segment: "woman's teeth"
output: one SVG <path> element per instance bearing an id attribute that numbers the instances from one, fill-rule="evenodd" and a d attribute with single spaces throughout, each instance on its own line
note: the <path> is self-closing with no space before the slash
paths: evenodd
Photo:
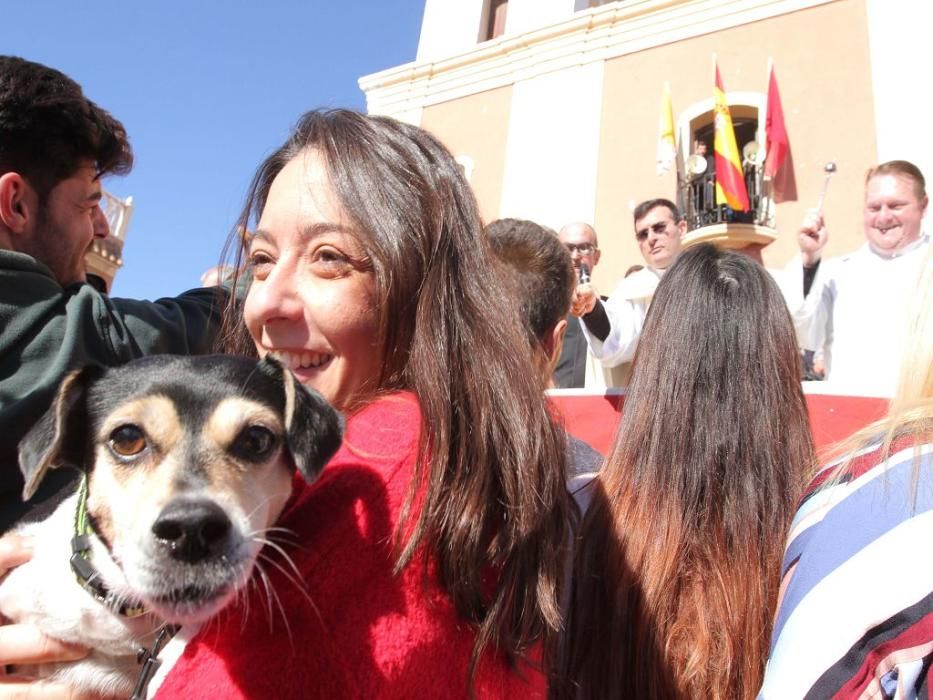
<path id="1" fill-rule="evenodd" d="M 332 356 L 327 354 L 312 352 L 293 352 L 281 350 L 271 350 L 266 354 L 277 360 L 285 366 L 292 370 L 303 368 L 309 368 L 318 367 L 330 360 Z"/>

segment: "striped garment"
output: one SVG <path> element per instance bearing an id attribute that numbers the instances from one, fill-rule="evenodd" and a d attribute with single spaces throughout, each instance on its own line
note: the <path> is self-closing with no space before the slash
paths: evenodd
<path id="1" fill-rule="evenodd" d="M 857 453 L 837 481 L 830 478 L 838 463 L 826 467 L 811 483 L 792 524 L 782 568 L 781 593 L 765 678 L 759 697 L 768 700 L 800 698 L 862 697 L 907 699 L 929 697 L 933 651 L 933 443 L 920 446 L 919 479 L 913 445 L 894 445 L 887 460 L 881 463 L 878 443 Z"/>

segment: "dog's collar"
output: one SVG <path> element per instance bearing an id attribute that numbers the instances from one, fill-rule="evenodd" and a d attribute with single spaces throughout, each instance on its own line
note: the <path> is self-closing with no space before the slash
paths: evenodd
<path id="1" fill-rule="evenodd" d="M 137 663 L 141 666 L 132 695 L 128 700 L 146 700 L 147 698 L 149 684 L 162 663 L 157 657 L 164 647 L 180 629 L 180 625 L 172 624 L 166 624 L 159 631 L 151 649 L 142 648 L 137 651 Z"/>
<path id="2" fill-rule="evenodd" d="M 72 554 L 70 562 L 79 584 L 97 600 L 114 612 L 123 616 L 133 618 L 144 615 L 147 611 L 141 603 L 133 604 L 117 597 L 102 583 L 99 573 L 90 560 L 91 550 L 91 536 L 96 534 L 87 510 L 87 479 L 83 476 L 79 487 L 75 518 L 75 535 L 72 540 Z M 180 625 L 166 624 L 161 627 L 151 648 L 140 648 L 137 653 L 137 663 L 141 666 L 130 700 L 146 700 L 148 691 L 148 686 L 160 665 L 158 654 L 179 629 Z"/>
<path id="3" fill-rule="evenodd" d="M 79 584 L 97 600 L 113 612 L 126 617 L 133 618 L 146 614 L 146 609 L 139 601 L 128 601 L 121 596 L 117 596 L 104 585 L 97 569 L 91 561 L 91 536 L 96 534 L 87 511 L 87 478 L 82 476 L 79 488 L 75 519 L 75 534 L 72 540 L 72 553 L 70 564 Z"/>

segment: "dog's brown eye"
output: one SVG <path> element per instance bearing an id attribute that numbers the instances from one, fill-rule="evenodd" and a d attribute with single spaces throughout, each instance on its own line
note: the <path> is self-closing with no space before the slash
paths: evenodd
<path id="1" fill-rule="evenodd" d="M 146 445 L 146 439 L 144 434 L 141 429 L 133 425 L 123 425 L 114 430 L 111 434 L 109 444 L 112 451 L 119 457 L 132 457 L 137 455 L 145 449 Z"/>
<path id="2" fill-rule="evenodd" d="M 245 428 L 237 437 L 232 447 L 233 451 L 243 457 L 253 459 L 266 457 L 275 447 L 277 442 L 276 437 L 269 429 L 258 425 L 253 425 Z"/>

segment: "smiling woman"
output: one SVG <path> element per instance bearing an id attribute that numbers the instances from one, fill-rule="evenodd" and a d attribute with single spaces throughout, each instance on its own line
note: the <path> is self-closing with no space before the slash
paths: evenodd
<path id="1" fill-rule="evenodd" d="M 344 445 L 313 487 L 298 484 L 279 524 L 291 534 L 269 556 L 268 581 L 240 604 L 240 610 L 196 634 L 160 687 L 159 697 L 388 697 L 541 696 L 560 618 L 559 605 L 572 508 L 564 487 L 564 437 L 547 410 L 517 311 L 503 301 L 472 193 L 454 159 L 438 141 L 421 129 L 383 118 L 335 110 L 304 115 L 290 139 L 259 168 L 239 230 L 255 230 L 236 261 L 253 275 L 241 319 L 232 307 L 227 317 L 227 349 L 276 356 L 348 415 Z"/>
<path id="2" fill-rule="evenodd" d="M 273 353 L 288 366 L 303 383 L 320 391 L 335 405 L 345 410 L 371 394 L 379 377 L 381 358 L 373 269 L 361 244 L 361 232 L 356 232 L 335 197 L 319 152 L 311 150 L 300 154 L 286 164 L 272 182 L 256 233 L 249 241 L 248 260 L 254 276 L 244 310 L 245 323 L 261 355 Z"/>

